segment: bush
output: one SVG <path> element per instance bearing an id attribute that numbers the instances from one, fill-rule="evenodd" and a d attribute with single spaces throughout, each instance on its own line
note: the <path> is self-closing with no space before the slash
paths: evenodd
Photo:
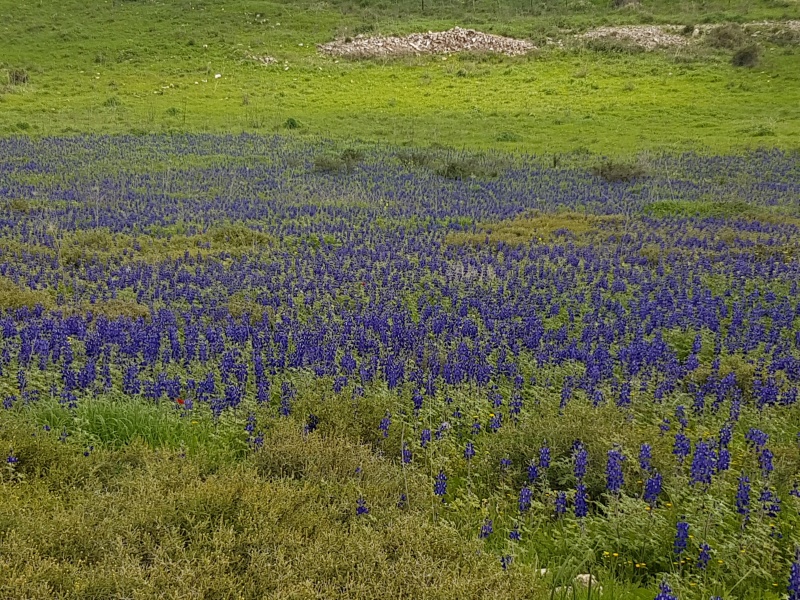
<path id="1" fill-rule="evenodd" d="M 722 49 L 733 50 L 743 45 L 747 38 L 746 34 L 740 25 L 734 24 L 726 24 L 711 29 L 707 34 L 705 40 L 706 44 L 717 49 Z"/>
<path id="2" fill-rule="evenodd" d="M 435 157 L 429 152 L 418 150 L 413 150 L 415 151 L 404 152 L 398 155 L 400 162 L 407 166 L 422 168 L 432 168 L 435 162 Z"/>
<path id="3" fill-rule="evenodd" d="M 284 128 L 291 130 L 299 129 L 303 126 L 300 121 L 290 116 L 283 124 Z"/>
<path id="4" fill-rule="evenodd" d="M 8 70 L 8 81 L 9 85 L 16 86 L 27 84 L 29 80 L 29 78 L 27 70 L 18 68 L 13 68 Z"/>
<path id="5" fill-rule="evenodd" d="M 597 52 L 627 54 L 635 54 L 645 52 L 643 47 L 625 39 L 614 37 L 601 37 L 588 40 L 586 44 L 587 48 Z"/>
<path id="6" fill-rule="evenodd" d="M 592 168 L 592 172 L 598 176 L 609 182 L 628 182 L 646 176 L 646 171 L 643 166 L 637 163 L 631 163 L 610 161 L 606 161 Z"/>
<path id="7" fill-rule="evenodd" d="M 732 58 L 732 65 L 738 67 L 749 67 L 751 68 L 757 66 L 760 61 L 761 55 L 761 48 L 756 44 L 751 44 L 741 48 L 735 52 Z"/>
<path id="8" fill-rule="evenodd" d="M 314 170 L 318 172 L 327 172 L 331 173 L 345 170 L 349 172 L 362 160 L 364 155 L 363 151 L 353 148 L 348 148 L 337 154 L 329 153 L 318 156 L 314 160 Z"/>
<path id="9" fill-rule="evenodd" d="M 446 160 L 436 171 L 437 174 L 447 179 L 488 178 L 496 178 L 499 174 L 499 170 L 498 165 L 493 162 L 481 160 L 475 157 L 469 157 L 463 158 L 459 157 Z"/>
<path id="10" fill-rule="evenodd" d="M 497 136 L 496 140 L 499 142 L 519 142 L 523 139 L 520 135 L 513 132 L 503 131 Z"/>

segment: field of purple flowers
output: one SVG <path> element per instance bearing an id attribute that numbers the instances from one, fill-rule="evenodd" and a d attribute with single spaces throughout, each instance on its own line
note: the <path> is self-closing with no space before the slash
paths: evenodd
<path id="1" fill-rule="evenodd" d="M 447 150 L 413 153 L 395 149 L 308 144 L 276 137 L 153 136 L 0 139 L 0 448 L 6 455 L 0 503 L 0 590 L 26 590 L 20 597 L 155 597 L 174 584 L 153 557 L 179 537 L 181 552 L 204 548 L 230 527 L 231 544 L 214 565 L 217 581 L 255 581 L 255 570 L 300 568 L 304 552 L 341 553 L 341 570 L 306 564 L 300 578 L 214 592 L 200 552 L 185 559 L 195 570 L 185 597 L 392 597 L 394 579 L 412 597 L 783 598 L 800 599 L 800 272 L 800 154 L 772 149 L 734 156 L 652 155 L 627 176 L 609 176 L 596 157 L 470 156 Z M 237 474 L 244 468 L 248 477 L 176 500 L 179 512 L 157 517 L 102 519 L 92 508 L 120 511 L 121 491 L 156 507 L 177 488 Z M 279 520 L 252 524 L 254 501 L 277 504 L 285 490 L 317 490 L 285 510 L 307 512 L 280 525 L 295 538 L 251 542 Z M 149 501 L 137 478 L 159 479 L 148 459 L 129 457 L 158 452 L 169 474 Z M 326 528 L 370 545 L 370 557 L 354 558 L 325 536 Z M 105 555 L 132 567 L 128 578 L 103 577 Z M 97 543 L 70 534 L 76 519 L 97 533 Z M 411 526 L 420 538 L 399 540 L 391 530 Z M 432 570 L 417 583 L 403 579 L 419 568 Z M 370 580 L 361 570 L 368 561 L 381 578 Z M 70 507 L 80 488 L 81 518 Z"/>

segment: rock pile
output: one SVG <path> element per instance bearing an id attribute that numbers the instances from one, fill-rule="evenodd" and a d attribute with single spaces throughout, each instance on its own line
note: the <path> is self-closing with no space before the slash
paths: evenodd
<path id="1" fill-rule="evenodd" d="M 685 46 L 690 43 L 690 39 L 678 33 L 681 28 L 674 26 L 651 26 L 644 25 L 638 26 L 599 27 L 575 37 L 587 41 L 605 39 L 615 39 L 649 50 L 664 48 Z"/>
<path id="2" fill-rule="evenodd" d="M 534 45 L 527 41 L 484 33 L 469 29 L 456 27 L 447 31 L 439 32 L 415 33 L 405 36 L 381 36 L 375 37 L 357 36 L 319 45 L 318 49 L 325 54 L 349 58 L 366 58 L 429 54 L 447 54 L 465 51 L 480 52 L 493 52 L 513 56 L 519 56 L 536 49 Z"/>

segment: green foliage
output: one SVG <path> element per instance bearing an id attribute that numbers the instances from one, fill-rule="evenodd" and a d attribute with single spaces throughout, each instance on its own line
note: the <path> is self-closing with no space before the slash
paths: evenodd
<path id="1" fill-rule="evenodd" d="M 522 136 L 516 133 L 509 131 L 504 131 L 499 133 L 496 139 L 499 142 L 520 142 L 523 140 Z"/>
<path id="2" fill-rule="evenodd" d="M 593 167 L 591 172 L 609 182 L 628 182 L 646 177 L 647 173 L 645 166 L 639 163 L 615 161 L 605 161 Z"/>
<path id="3" fill-rule="evenodd" d="M 740 25 L 733 23 L 722 25 L 713 28 L 706 33 L 704 40 L 706 44 L 713 48 L 717 49 L 734 50 L 740 47 L 746 42 L 747 38 L 746 32 Z"/>
<path id="4" fill-rule="evenodd" d="M 732 58 L 732 64 L 737 67 L 747 67 L 751 68 L 757 66 L 760 61 L 762 53 L 760 46 L 756 44 L 750 44 L 739 49 L 735 52 Z"/>
<path id="5" fill-rule="evenodd" d="M 282 428 L 285 433 L 268 438 L 263 449 L 242 462 L 212 467 L 173 450 L 149 450 L 137 442 L 117 449 L 96 448 L 86 455 L 73 437 L 59 443 L 57 433 L 5 427 L 0 434 L 1 445 L 15 448 L 19 478 L 3 482 L 5 494 L 0 495 L 0 550 L 6 564 L 0 575 L 0 593 L 6 597 L 81 599 L 119 597 L 157 598 L 175 594 L 211 598 L 278 598 L 305 598 L 318 593 L 327 598 L 379 598 L 409 594 L 417 598 L 458 599 L 491 593 L 494 598 L 514 598 L 544 593 L 530 566 L 505 573 L 494 556 L 480 551 L 480 543 L 443 519 L 432 523 L 426 513 L 432 493 L 421 493 L 406 511 L 396 508 L 397 496 L 408 485 L 419 487 L 417 474 L 408 481 L 401 468 L 359 446 L 335 438 L 301 437 L 297 423 Z M 259 467 L 274 454 L 294 448 L 318 477 L 300 482 Z M 354 509 L 359 495 L 368 499 L 370 515 L 357 517 Z"/>
<path id="6" fill-rule="evenodd" d="M 625 46 L 592 53 L 591 74 L 574 80 L 571 76 L 586 66 L 583 46 L 572 44 L 566 31 L 580 32 L 607 24 L 752 21 L 800 18 L 799 7 L 779 8 L 764 0 L 748 3 L 747 10 L 722 0 L 704 2 L 655 0 L 620 10 L 606 0 L 572 3 L 517 0 L 427 3 L 424 11 L 412 0 L 319 3 L 309 0 L 256 7 L 244 0 L 207 3 L 188 11 L 181 3 L 64 1 L 58 15 L 38 10 L 15 11 L 0 41 L 1 84 L 10 68 L 27 68 L 29 85 L 1 85 L 0 132 L 45 135 L 82 132 L 154 133 L 172 130 L 234 132 L 270 129 L 345 140 L 356 139 L 419 147 L 435 142 L 455 148 L 477 150 L 507 146 L 512 140 L 500 134 L 511 131 L 520 150 L 550 153 L 584 147 L 608 156 L 626 156 L 647 148 L 691 150 L 743 148 L 753 145 L 753 136 L 739 133 L 743 123 L 776 119 L 772 144 L 788 148 L 800 133 L 800 92 L 795 80 L 797 47 L 787 44 L 782 52 L 765 52 L 762 64 L 770 79 L 768 86 L 761 72 L 744 68 L 733 76 L 719 58 L 694 51 L 641 53 Z M 456 25 L 535 40 L 540 52 L 526 57 L 411 57 L 394 61 L 340 62 L 317 54 L 313 45 L 360 31 L 380 33 L 438 30 Z M 770 36 L 789 35 L 766 27 L 761 43 L 772 44 Z M 481 94 L 475 94 L 476 77 L 455 77 L 459 69 L 480 77 Z M 112 97 L 119 101 L 118 110 L 96 110 Z M 635 77 L 636 85 L 619 101 L 620 90 Z M 277 63 L 266 68 L 260 57 L 273 57 Z M 130 42 L 130 30 L 142 33 L 135 45 Z M 547 43 L 547 39 L 565 41 L 564 47 Z M 714 127 L 704 126 L 713 115 Z"/>
<path id="7" fill-rule="evenodd" d="M 29 75 L 27 69 L 17 68 L 11 68 L 7 70 L 7 74 L 8 84 L 12 86 L 19 86 L 27 84 L 29 81 Z"/>
<path id="8" fill-rule="evenodd" d="M 290 130 L 300 129 L 302 127 L 302 123 L 297 119 L 293 117 L 288 117 L 283 125 L 284 128 Z"/>

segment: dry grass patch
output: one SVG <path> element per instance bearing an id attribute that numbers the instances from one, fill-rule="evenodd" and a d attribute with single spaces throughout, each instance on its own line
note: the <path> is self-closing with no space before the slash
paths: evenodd
<path id="1" fill-rule="evenodd" d="M 587 214 L 570 211 L 550 214 L 532 211 L 515 218 L 495 223 L 481 224 L 475 232 L 455 232 L 447 235 L 445 242 L 454 245 L 474 245 L 503 243 L 514 246 L 537 241 L 546 243 L 558 238 L 569 238 L 579 243 L 589 243 L 597 239 L 604 239 L 620 231 L 625 219 L 619 216 L 608 216 Z"/>

